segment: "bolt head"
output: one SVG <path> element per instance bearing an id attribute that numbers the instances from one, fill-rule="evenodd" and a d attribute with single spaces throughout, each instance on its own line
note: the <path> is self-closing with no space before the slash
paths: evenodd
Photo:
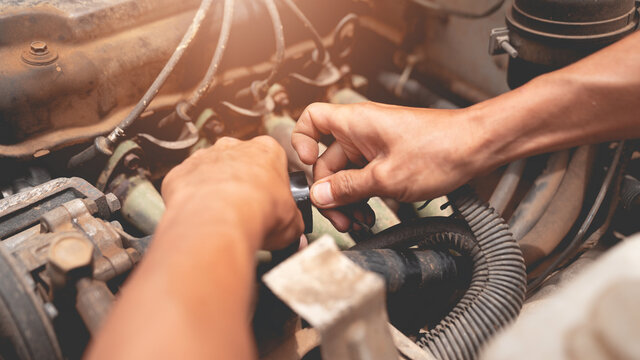
<path id="1" fill-rule="evenodd" d="M 105 196 L 109 209 L 112 214 L 121 209 L 121 204 L 119 200 L 116 195 L 112 193 L 109 193 L 105 195 Z"/>
<path id="2" fill-rule="evenodd" d="M 140 164 L 140 157 L 133 153 L 129 153 L 131 154 L 128 154 L 124 157 L 123 162 L 124 166 L 131 170 L 135 170 L 139 168 Z"/>
<path id="3" fill-rule="evenodd" d="M 57 240 L 50 246 L 48 262 L 64 273 L 67 273 L 75 269 L 91 265 L 93 253 L 93 245 L 86 239 L 78 237 L 64 237 Z"/>
<path id="4" fill-rule="evenodd" d="M 212 138 L 222 134 L 223 133 L 225 129 L 225 125 L 221 121 L 214 119 L 212 119 L 205 123 L 203 129 L 208 136 L 212 137 Z"/>
<path id="5" fill-rule="evenodd" d="M 43 41 L 33 41 L 30 45 L 30 49 L 33 54 L 42 55 L 48 53 L 48 49 L 47 44 Z"/>

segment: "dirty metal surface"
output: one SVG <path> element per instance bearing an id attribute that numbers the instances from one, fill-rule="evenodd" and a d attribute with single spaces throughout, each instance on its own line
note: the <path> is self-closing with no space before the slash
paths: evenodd
<path id="1" fill-rule="evenodd" d="M 305 250 L 293 256 L 262 277 L 269 288 L 322 334 L 321 351 L 324 359 L 390 359 L 398 357 L 388 326 L 384 298 L 384 282 L 379 276 L 365 271 L 340 254 L 334 241 L 327 236 L 318 240 Z"/>
<path id="2" fill-rule="evenodd" d="M 4 238 L 24 229 L 36 223 L 41 216 L 48 211 L 64 203 L 76 198 L 85 198 L 95 202 L 98 207 L 98 212 L 103 215 L 109 215 L 110 213 L 108 204 L 104 194 L 93 187 L 86 180 L 79 178 L 57 178 L 25 192 L 16 194 L 4 199 L 0 200 L 0 238 Z"/>

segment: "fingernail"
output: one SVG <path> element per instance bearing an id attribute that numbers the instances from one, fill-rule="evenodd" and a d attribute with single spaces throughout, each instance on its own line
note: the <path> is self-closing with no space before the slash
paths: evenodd
<path id="1" fill-rule="evenodd" d="M 326 205 L 333 204 L 334 200 L 331 188 L 330 182 L 323 182 L 313 186 L 312 191 L 313 198 L 316 203 L 320 205 Z"/>
<path id="2" fill-rule="evenodd" d="M 357 232 L 362 230 L 362 227 L 359 223 L 355 222 L 352 225 L 352 229 Z"/>

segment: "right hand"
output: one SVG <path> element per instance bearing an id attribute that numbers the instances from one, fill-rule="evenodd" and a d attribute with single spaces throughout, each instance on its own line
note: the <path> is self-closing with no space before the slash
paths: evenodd
<path id="1" fill-rule="evenodd" d="M 272 137 L 260 136 L 247 141 L 226 137 L 218 139 L 214 145 L 206 149 L 199 150 L 169 172 L 163 181 L 162 192 L 168 211 L 173 210 L 187 214 L 189 218 L 203 216 L 207 218 L 218 212 L 217 218 L 240 219 L 239 226 L 244 230 L 248 230 L 259 235 L 249 239 L 258 241 L 252 247 L 273 250 L 285 248 L 293 241 L 299 239 L 304 227 L 302 216 L 291 195 L 286 156 L 281 146 Z M 224 209 L 224 213 L 220 214 L 220 209 Z M 226 226 L 233 227 L 227 222 Z"/>
<path id="2" fill-rule="evenodd" d="M 440 110 L 411 108 L 372 103 L 341 105 L 315 103 L 307 107 L 298 121 L 292 136 L 292 143 L 302 162 L 314 166 L 314 183 L 311 190 L 312 201 L 319 209 L 329 209 L 366 200 L 373 196 L 389 197 L 404 202 L 410 202 L 431 199 L 449 192 L 464 184 L 481 170 L 474 144 L 478 135 L 474 122 L 467 121 L 465 110 Z M 319 158 L 318 141 L 323 134 L 334 136 L 335 140 Z M 344 217 L 333 210 L 323 212 L 334 224 L 344 222 Z"/>

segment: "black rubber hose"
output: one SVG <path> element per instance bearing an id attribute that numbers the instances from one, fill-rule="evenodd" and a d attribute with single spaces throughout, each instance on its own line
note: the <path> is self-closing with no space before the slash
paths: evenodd
<path id="1" fill-rule="evenodd" d="M 640 205 L 640 181 L 635 178 L 631 176 L 626 175 L 623 180 L 621 190 L 621 203 L 624 209 L 629 211 L 636 207 Z"/>
<path id="2" fill-rule="evenodd" d="M 415 245 L 419 239 L 426 237 L 433 237 L 439 234 L 451 232 L 473 238 L 473 235 L 466 222 L 460 219 L 445 217 L 428 217 L 404 222 L 379 233 L 365 241 L 358 243 L 348 250 L 396 249 L 405 249 Z M 402 228 L 410 228 L 419 228 L 419 236 L 404 236 L 404 233 L 399 230 L 390 231 L 391 229 Z"/>
<path id="3" fill-rule="evenodd" d="M 373 245 L 396 248 L 410 246 L 417 243 L 421 248 L 450 249 L 472 260 L 472 274 L 469 288 L 451 312 L 437 325 L 417 340 L 418 344 L 427 349 L 438 359 L 474 359 L 481 346 L 496 332 L 517 317 L 524 301 L 526 284 L 526 275 L 524 261 L 519 247 L 509 230 L 508 226 L 496 211 L 480 200 L 467 188 L 462 188 L 449 195 L 450 200 L 468 224 L 463 228 L 459 222 L 447 224 L 447 220 L 427 218 L 397 225 L 378 234 L 365 245 L 358 244 L 355 248 L 361 248 Z"/>
<path id="4" fill-rule="evenodd" d="M 410 292 L 421 289 L 430 289 L 441 284 L 462 281 L 470 272 L 469 259 L 453 255 L 446 251 L 440 250 L 424 250 L 404 249 L 400 250 L 388 249 L 378 249 L 376 250 L 348 250 L 341 252 L 355 263 L 366 270 L 374 272 L 382 276 L 385 280 L 387 292 L 393 294 L 402 290 Z"/>

